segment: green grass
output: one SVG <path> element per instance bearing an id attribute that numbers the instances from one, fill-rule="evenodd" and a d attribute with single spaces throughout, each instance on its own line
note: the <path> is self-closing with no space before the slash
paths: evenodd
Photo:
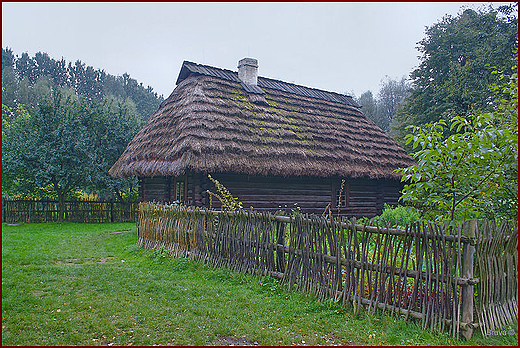
<path id="1" fill-rule="evenodd" d="M 395 317 L 363 313 L 354 317 L 352 310 L 328 301 L 321 303 L 302 293 L 289 291 L 276 280 L 233 272 L 185 259 L 174 259 L 164 252 L 146 250 L 136 247 L 135 224 L 106 224 L 49 223 L 14 226 L 2 225 L 2 345 L 214 345 L 237 344 L 282 345 L 516 345 L 518 341 L 518 325 L 511 327 L 515 334 L 485 338 L 477 331 L 470 342 L 452 339 L 449 335 L 423 331 L 418 324 Z"/>

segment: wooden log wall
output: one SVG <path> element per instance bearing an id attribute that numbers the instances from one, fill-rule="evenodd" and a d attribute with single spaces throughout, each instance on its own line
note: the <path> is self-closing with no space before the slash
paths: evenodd
<path id="1" fill-rule="evenodd" d="M 321 215 L 329 204 L 333 203 L 335 189 L 339 187 L 342 178 L 329 178 L 254 176 L 224 173 L 211 175 L 219 181 L 236 197 L 241 201 L 246 209 L 253 207 L 255 211 L 264 211 L 273 213 L 280 209 L 288 212 L 297 206 L 305 213 Z M 348 205 L 341 207 L 341 215 L 352 217 L 371 217 L 381 214 L 384 203 L 396 205 L 403 185 L 398 181 L 390 180 L 345 179 L 348 186 Z M 207 177 L 200 174 L 197 182 L 202 183 L 200 194 L 205 199 L 200 199 L 201 204 L 196 204 L 200 201 L 194 197 L 195 206 L 203 206 L 209 208 L 209 200 L 205 191 L 209 190 L 215 192 L 214 186 Z M 211 208 L 220 209 L 220 204 L 214 200 Z M 338 210 L 333 210 L 336 214 Z"/>
<path id="2" fill-rule="evenodd" d="M 154 177 L 152 178 L 140 178 L 139 197 L 140 201 L 159 202 L 171 202 L 172 198 L 171 189 L 171 177 Z"/>
<path id="3" fill-rule="evenodd" d="M 268 213 L 238 212 L 227 213 L 175 206 L 144 203 L 140 205 L 138 224 L 138 244 L 147 247 L 164 247 L 179 256 L 187 256 L 241 271 L 277 277 L 290 287 L 313 293 L 320 299 L 330 298 L 354 306 L 356 312 L 362 306 L 420 320 L 424 328 L 439 331 L 449 331 L 455 338 L 462 332 L 468 338 L 474 328 L 498 327 L 511 321 L 517 314 L 518 289 L 512 284 L 518 281 L 517 264 L 518 253 L 512 241 L 518 234 L 517 226 L 501 225 L 503 233 L 495 236 L 493 232 L 477 232 L 477 239 L 464 236 L 467 224 L 454 229 L 430 224 L 413 224 L 402 230 L 355 224 L 355 220 L 329 220 L 320 216 L 298 215 L 294 217 L 274 216 Z M 497 271 L 507 271 L 503 277 L 487 273 L 490 259 L 479 259 L 478 254 L 497 247 L 496 238 L 507 241 L 505 254 L 492 257 Z M 468 256 L 463 252 L 471 247 L 476 248 L 479 265 L 475 270 L 472 264 L 462 264 Z M 473 309 L 474 284 L 478 294 L 475 321 L 463 321 Z M 503 315 L 504 308 L 508 308 L 508 315 Z M 474 277 L 462 277 L 466 272 Z"/>

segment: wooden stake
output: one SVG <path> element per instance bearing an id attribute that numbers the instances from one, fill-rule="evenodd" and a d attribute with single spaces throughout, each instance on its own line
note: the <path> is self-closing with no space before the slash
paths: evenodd
<path id="1" fill-rule="evenodd" d="M 474 286 L 469 283 L 462 286 L 462 316 L 461 321 L 467 323 L 473 323 L 474 311 Z M 475 248 L 474 246 L 464 241 L 463 249 L 462 277 L 469 279 L 473 277 L 473 267 Z M 471 238 L 475 238 L 477 226 L 477 221 L 475 219 L 468 221 L 464 224 L 463 231 L 464 236 Z M 468 326 L 462 330 L 462 336 L 469 340 L 472 335 L 474 329 Z"/>

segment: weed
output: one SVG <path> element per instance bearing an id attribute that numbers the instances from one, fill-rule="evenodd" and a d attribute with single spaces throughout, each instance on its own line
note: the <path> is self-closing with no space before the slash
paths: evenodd
<path id="1" fill-rule="evenodd" d="M 217 180 L 213 178 L 209 173 L 208 178 L 213 182 L 218 192 L 219 193 L 214 193 L 208 190 L 206 191 L 210 197 L 210 210 L 212 206 L 212 197 L 217 198 L 221 203 L 223 211 L 232 211 L 243 210 L 242 203 L 238 201 L 238 199 L 233 196 L 228 189 Z"/>

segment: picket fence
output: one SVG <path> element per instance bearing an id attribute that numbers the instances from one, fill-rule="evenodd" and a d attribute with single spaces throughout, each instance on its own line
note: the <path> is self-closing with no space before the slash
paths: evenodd
<path id="1" fill-rule="evenodd" d="M 111 201 L 75 200 L 65 202 L 65 211 L 62 220 L 74 222 L 90 222 L 94 223 L 103 222 L 136 222 L 138 207 L 138 202 L 134 201 L 125 202 Z M 57 200 L 33 199 L 8 199 L 2 198 L 2 222 L 10 223 L 31 222 L 53 222 L 60 221 L 60 216 L 59 204 Z"/>
<path id="2" fill-rule="evenodd" d="M 265 213 L 241 212 L 221 212 L 152 203 L 140 203 L 137 222 L 138 244 L 146 248 L 163 248 L 176 256 L 191 258 L 241 271 L 277 277 L 289 287 L 313 293 L 320 299 L 330 298 L 353 306 L 356 313 L 363 305 L 372 311 L 378 310 L 421 320 L 423 328 L 438 331 L 450 331 L 454 338 L 462 335 L 469 340 L 475 328 L 479 327 L 484 335 L 488 335 L 515 321 L 518 313 L 518 223 L 502 223 L 498 225 L 492 222 L 471 220 L 454 228 L 427 223 L 412 224 L 403 230 L 356 224 L 355 220 L 339 220 L 316 216 L 297 215 L 293 217 L 277 216 Z"/>

